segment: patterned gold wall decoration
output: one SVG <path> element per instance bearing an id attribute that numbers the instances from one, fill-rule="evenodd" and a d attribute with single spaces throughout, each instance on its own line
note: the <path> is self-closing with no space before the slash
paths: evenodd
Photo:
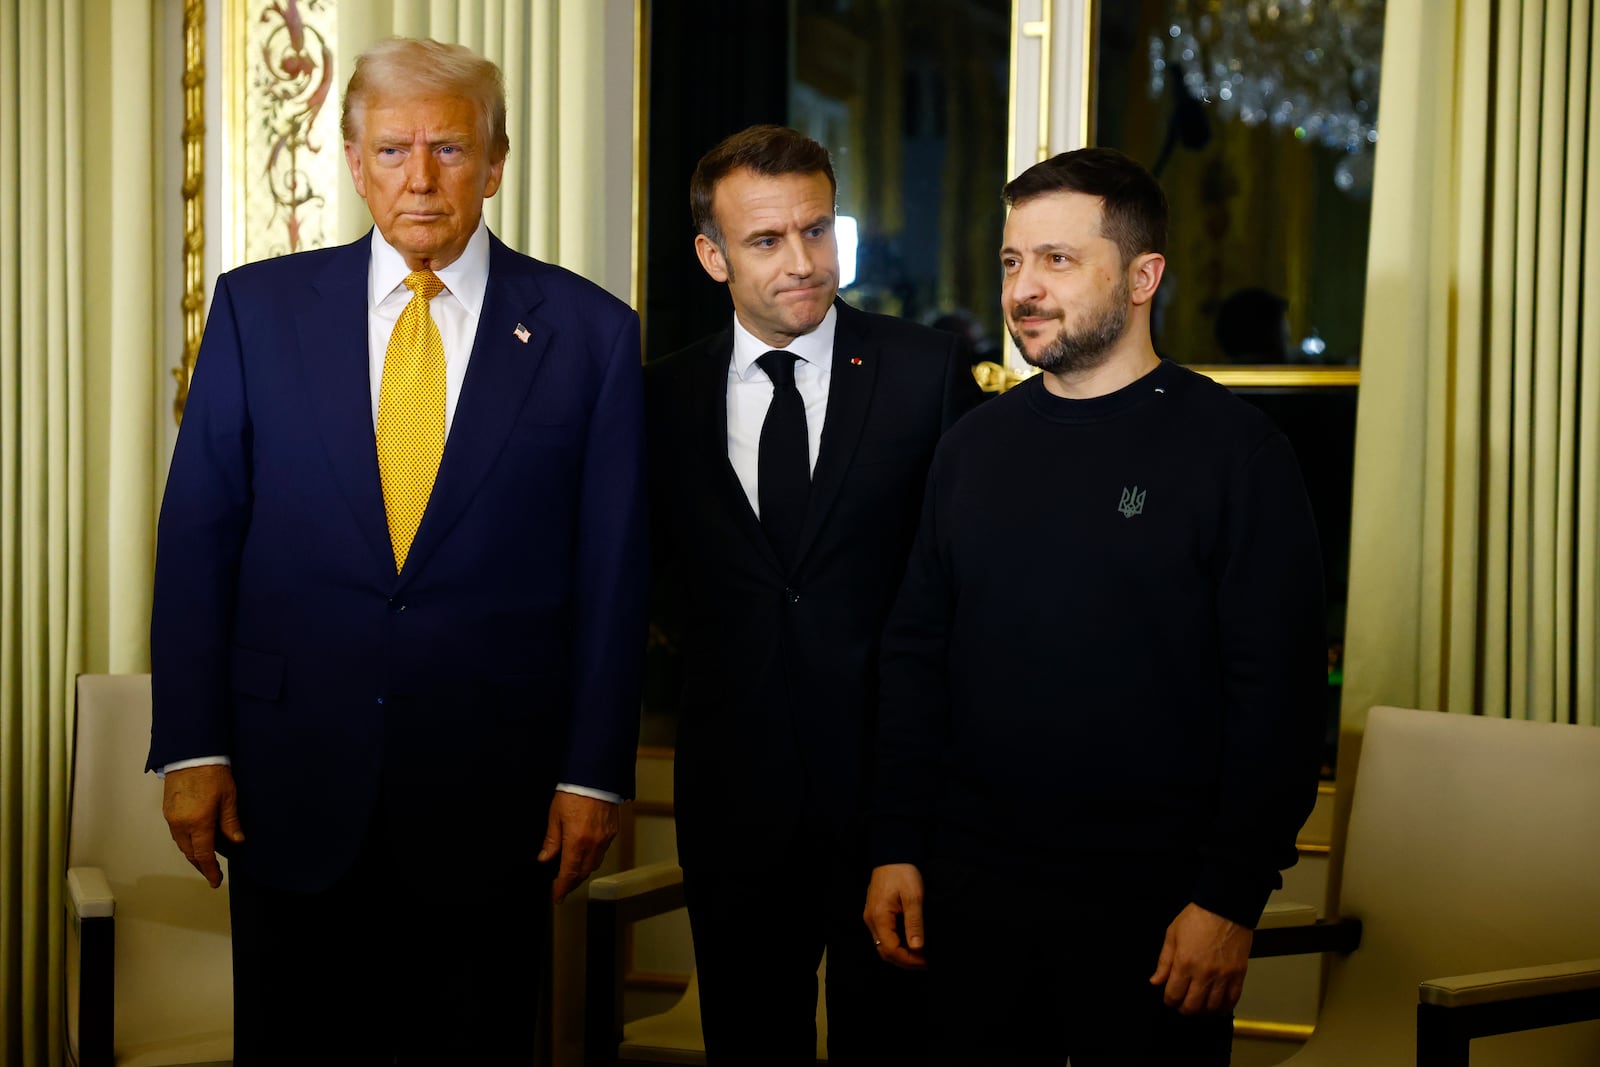
<path id="1" fill-rule="evenodd" d="M 223 113 L 221 269 L 264 258 L 322 246 L 336 230 L 331 196 L 343 172 L 342 141 L 339 130 L 334 0 L 226 0 L 223 5 L 221 109 Z M 186 0 L 184 11 L 184 291 L 183 295 L 184 351 L 173 373 L 179 382 L 174 415 L 180 422 L 203 331 L 206 286 L 204 213 L 206 113 L 205 0 Z"/>
<path id="2" fill-rule="evenodd" d="M 343 171 L 342 142 L 338 126 L 338 85 L 335 72 L 336 24 L 333 0 L 232 0 L 222 35 L 233 62 L 224 63 L 223 100 L 230 119 L 224 130 L 230 173 L 226 177 L 231 208 L 230 229 L 235 244 L 226 257 L 230 265 L 323 246 L 335 231 L 332 198 Z"/>

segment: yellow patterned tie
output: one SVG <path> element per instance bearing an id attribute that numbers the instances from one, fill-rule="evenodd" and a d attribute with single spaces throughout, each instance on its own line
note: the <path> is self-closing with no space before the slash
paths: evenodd
<path id="1" fill-rule="evenodd" d="M 382 371 L 376 437 L 382 489 L 397 573 L 402 569 L 431 492 L 443 452 L 445 433 L 446 382 L 445 359 L 441 335 L 429 312 L 429 301 L 445 287 L 433 272 L 424 270 L 411 272 L 403 282 L 414 294 L 401 313 L 391 336 Z"/>

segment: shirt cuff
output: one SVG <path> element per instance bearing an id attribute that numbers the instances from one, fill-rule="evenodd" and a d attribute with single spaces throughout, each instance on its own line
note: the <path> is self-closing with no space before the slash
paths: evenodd
<path id="1" fill-rule="evenodd" d="M 608 791 L 565 783 L 557 783 L 556 790 L 603 801 L 614 804 L 620 804 L 624 801 L 622 796 Z"/>
<path id="2" fill-rule="evenodd" d="M 209 757 L 200 757 L 176 761 L 167 764 L 154 771 L 158 779 L 162 779 L 170 772 L 195 767 L 216 765 L 231 766 L 231 760 L 225 756 L 211 756 Z"/>

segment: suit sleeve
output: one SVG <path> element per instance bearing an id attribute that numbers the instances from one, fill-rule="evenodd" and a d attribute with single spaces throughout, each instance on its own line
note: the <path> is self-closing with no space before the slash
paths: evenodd
<path id="1" fill-rule="evenodd" d="M 251 514 L 251 469 L 252 431 L 247 403 L 239 325 L 228 275 L 218 281 L 184 411 L 159 515 L 151 632 L 153 723 L 147 769 L 158 769 L 178 760 L 232 754 L 227 715 L 228 663 L 239 563 Z"/>
<path id="2" fill-rule="evenodd" d="M 578 501 L 576 550 L 573 562 L 575 591 L 571 713 L 561 781 L 631 797 L 638 736 L 648 577 L 648 551 L 640 331 L 636 314 L 621 312 L 604 364 L 588 427 Z"/>
<path id="3" fill-rule="evenodd" d="M 871 804 L 870 859 L 873 866 L 895 863 L 925 864 L 939 787 L 940 763 L 948 735 L 949 695 L 946 680 L 953 593 L 939 538 L 939 462 L 937 454 L 924 493 L 922 516 L 897 599 L 884 632 L 880 660 L 880 698 Z"/>
<path id="4" fill-rule="evenodd" d="M 1327 701 L 1325 595 L 1315 523 L 1291 447 L 1280 433 L 1269 436 L 1234 476 L 1229 492 L 1227 551 L 1218 582 L 1217 605 L 1226 715 L 1221 793 L 1215 819 L 1202 846 L 1202 865 L 1192 897 L 1197 904 L 1243 925 L 1255 926 L 1271 890 L 1281 885 L 1280 871 L 1297 861 L 1296 836 L 1314 802 Z"/>

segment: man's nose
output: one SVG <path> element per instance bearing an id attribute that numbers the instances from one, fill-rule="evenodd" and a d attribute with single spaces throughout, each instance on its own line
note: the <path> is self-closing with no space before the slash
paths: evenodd
<path id="1" fill-rule="evenodd" d="M 1006 289 L 1013 304 L 1034 303 L 1045 294 L 1039 273 L 1024 262 L 1007 281 Z"/>
<path id="2" fill-rule="evenodd" d="M 789 241 L 790 260 L 789 271 L 792 275 L 802 278 L 808 277 L 812 274 L 814 267 L 813 256 L 804 239 L 794 238 Z"/>
<path id="3" fill-rule="evenodd" d="M 435 187 L 437 175 L 437 162 L 430 151 L 411 152 L 406 164 L 407 188 L 413 192 L 429 192 Z"/>

